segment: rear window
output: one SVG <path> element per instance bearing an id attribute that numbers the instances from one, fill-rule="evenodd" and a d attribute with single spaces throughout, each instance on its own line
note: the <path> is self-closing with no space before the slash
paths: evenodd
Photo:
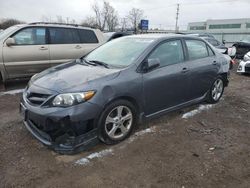
<path id="1" fill-rule="evenodd" d="M 98 40 L 95 34 L 92 30 L 82 29 L 77 30 L 79 31 L 81 43 L 98 43 Z"/>
<path id="2" fill-rule="evenodd" d="M 80 43 L 80 39 L 77 30 L 68 28 L 49 28 L 50 38 L 50 44 L 69 44 Z"/>

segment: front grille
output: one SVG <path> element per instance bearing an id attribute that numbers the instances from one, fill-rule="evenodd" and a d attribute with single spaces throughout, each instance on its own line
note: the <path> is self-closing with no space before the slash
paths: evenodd
<path id="1" fill-rule="evenodd" d="M 40 105 L 46 101 L 50 95 L 46 94 L 34 93 L 27 93 L 27 97 L 26 95 L 28 101 L 32 104 L 35 105 Z"/>

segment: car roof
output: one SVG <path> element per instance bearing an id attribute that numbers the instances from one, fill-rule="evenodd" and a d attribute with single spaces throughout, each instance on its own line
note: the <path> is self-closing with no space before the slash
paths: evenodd
<path id="1" fill-rule="evenodd" d="M 88 27 L 84 27 L 76 24 L 71 24 L 59 23 L 39 22 L 33 22 L 35 23 L 21 24 L 17 25 L 22 27 L 33 26 L 37 26 L 52 27 L 68 28 L 82 29 L 95 30 L 98 30 L 93 28 Z"/>
<path id="2" fill-rule="evenodd" d="M 201 39 L 200 37 L 192 36 L 185 35 L 172 33 L 167 33 L 169 34 L 142 34 L 134 35 L 124 36 L 127 38 L 135 38 L 150 39 L 161 40 L 175 38 L 186 38 L 197 39 Z"/>

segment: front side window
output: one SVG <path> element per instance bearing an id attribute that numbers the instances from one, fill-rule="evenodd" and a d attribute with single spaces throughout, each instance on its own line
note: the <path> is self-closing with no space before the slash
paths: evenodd
<path id="1" fill-rule="evenodd" d="M 14 35 L 13 38 L 15 39 L 15 43 L 18 45 L 41 45 L 46 44 L 46 32 L 45 28 L 26 28 L 28 29 L 23 29 Z"/>
<path id="2" fill-rule="evenodd" d="M 158 59 L 160 62 L 160 66 L 165 66 L 182 62 L 184 61 L 184 58 L 182 45 L 180 40 L 176 40 L 172 41 L 169 41 L 159 45 L 151 54 L 148 59 Z"/>
<path id="3" fill-rule="evenodd" d="M 50 37 L 50 44 L 69 44 L 80 43 L 80 39 L 77 30 L 69 28 L 51 28 L 49 29 Z"/>
<path id="4" fill-rule="evenodd" d="M 192 60 L 208 57 L 208 53 L 206 45 L 203 41 L 197 40 L 186 40 L 186 43 L 189 56 L 189 59 Z"/>

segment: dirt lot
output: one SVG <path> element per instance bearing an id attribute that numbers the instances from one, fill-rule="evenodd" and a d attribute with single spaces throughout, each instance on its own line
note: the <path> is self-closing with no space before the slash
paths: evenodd
<path id="1" fill-rule="evenodd" d="M 100 144 L 91 150 L 72 156 L 59 155 L 49 150 L 32 137 L 30 133 L 24 128 L 18 113 L 19 95 L 0 95 L 0 187 L 177 187 L 181 188 L 198 187 L 250 187 L 250 77 L 232 74 L 230 85 L 226 90 L 222 99 L 218 104 L 210 106 L 204 105 L 199 108 L 205 108 L 199 113 L 186 119 L 181 117 L 185 113 L 196 109 L 200 106 L 196 106 L 172 113 L 143 125 L 131 138 L 115 146 L 107 146 Z"/>

